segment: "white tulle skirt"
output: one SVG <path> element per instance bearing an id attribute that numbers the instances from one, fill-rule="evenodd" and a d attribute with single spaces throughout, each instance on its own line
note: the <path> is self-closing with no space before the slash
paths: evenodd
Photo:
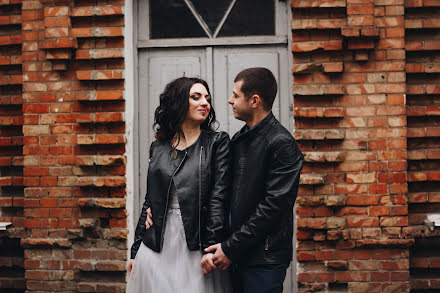
<path id="1" fill-rule="evenodd" d="M 232 292 L 231 285 L 228 272 L 216 270 L 205 276 L 203 275 L 200 263 L 202 256 L 201 251 L 189 251 L 187 247 L 180 210 L 173 208 L 169 208 L 167 215 L 163 247 L 161 252 L 157 253 L 150 249 L 142 243 L 136 256 L 132 271 L 127 284 L 127 293 L 165 293 L 180 292 L 203 293 L 228 293 Z"/>

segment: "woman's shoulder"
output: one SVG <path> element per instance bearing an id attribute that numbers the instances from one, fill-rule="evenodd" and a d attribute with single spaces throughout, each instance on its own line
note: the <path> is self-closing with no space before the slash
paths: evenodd
<path id="1" fill-rule="evenodd" d="M 169 146 L 169 142 L 168 142 L 161 140 L 155 139 L 155 140 L 151 142 L 150 147 L 150 154 L 153 150 L 158 149 L 162 149 L 160 148 L 165 147 Z"/>
<path id="2" fill-rule="evenodd" d="M 228 133 L 224 131 L 219 131 L 207 130 L 203 130 L 203 133 L 208 137 L 214 140 L 225 140 L 225 139 L 229 140 L 230 138 Z"/>

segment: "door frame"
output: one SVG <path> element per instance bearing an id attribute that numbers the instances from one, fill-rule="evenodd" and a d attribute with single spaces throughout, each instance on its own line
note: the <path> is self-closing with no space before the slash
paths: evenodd
<path id="1" fill-rule="evenodd" d="M 139 115 L 138 111 L 139 99 L 139 82 L 138 77 L 139 73 L 138 54 L 140 48 L 151 47 L 159 48 L 168 47 L 210 46 L 241 45 L 244 39 L 246 39 L 246 45 L 279 44 L 285 44 L 288 55 L 288 94 L 290 98 L 290 108 L 291 116 L 288 129 L 293 134 L 294 129 L 293 100 L 292 88 L 293 84 L 293 75 L 291 69 L 293 65 L 293 61 L 291 55 L 292 36 L 291 31 L 291 19 L 292 15 L 290 2 L 283 0 L 275 0 L 277 4 L 280 2 L 286 2 L 287 13 L 280 14 L 277 9 L 277 16 L 281 16 L 285 25 L 285 36 L 277 36 L 281 29 L 277 23 L 276 28 L 276 36 L 250 37 L 229 37 L 220 39 L 202 40 L 198 38 L 184 39 L 178 39 L 178 43 L 168 40 L 141 40 L 139 37 L 139 21 L 138 12 L 142 4 L 148 4 L 148 0 L 127 0 L 124 5 L 124 41 L 125 85 L 124 95 L 125 103 L 126 150 L 125 155 L 127 159 L 126 168 L 126 199 L 128 239 L 127 242 L 127 259 L 130 259 L 130 248 L 133 242 L 135 229 L 139 213 L 139 209 L 136 205 L 142 195 L 140 195 L 139 164 Z M 298 292 L 296 272 L 296 233 L 294 233 L 293 246 L 294 244 L 292 268 L 290 277 L 292 292 Z M 296 204 L 293 213 L 294 211 L 294 222 L 296 230 Z M 208 80 L 211 85 L 214 80 Z"/>

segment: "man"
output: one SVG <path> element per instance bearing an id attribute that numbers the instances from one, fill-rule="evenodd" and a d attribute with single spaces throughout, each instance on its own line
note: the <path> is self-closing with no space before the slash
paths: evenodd
<path id="1" fill-rule="evenodd" d="M 234 117 L 247 123 L 231 140 L 233 172 L 233 184 L 230 205 L 231 234 L 226 241 L 208 247 L 205 251 L 213 254 L 211 266 L 225 270 L 233 263 L 233 274 L 234 292 L 282 292 L 286 271 L 292 258 L 293 216 L 293 208 L 298 189 L 300 173 L 303 162 L 303 156 L 291 134 L 280 124 L 271 111 L 277 91 L 277 83 L 271 71 L 265 68 L 249 68 L 239 73 L 235 78 L 233 94 L 227 102 L 232 106 Z"/>

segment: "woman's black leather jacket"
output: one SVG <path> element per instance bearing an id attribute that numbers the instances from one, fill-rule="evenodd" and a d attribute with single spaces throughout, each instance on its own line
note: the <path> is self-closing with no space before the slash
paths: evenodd
<path id="1" fill-rule="evenodd" d="M 160 252 L 163 244 L 164 226 L 166 219 L 169 190 L 173 179 L 177 192 L 188 249 L 191 251 L 202 250 L 210 245 L 223 241 L 226 236 L 226 209 L 225 204 L 228 200 L 230 181 L 230 141 L 227 132 L 216 132 L 203 130 L 196 142 L 185 150 L 184 156 L 180 156 L 177 168 L 170 168 L 170 155 L 172 151 L 169 141 L 154 141 L 150 147 L 150 160 L 147 179 L 147 192 L 135 233 L 135 239 L 131 249 L 131 259 L 135 258 L 141 242 L 154 251 Z M 151 208 L 153 225 L 149 230 L 145 229 L 146 212 L 147 208 Z"/>

